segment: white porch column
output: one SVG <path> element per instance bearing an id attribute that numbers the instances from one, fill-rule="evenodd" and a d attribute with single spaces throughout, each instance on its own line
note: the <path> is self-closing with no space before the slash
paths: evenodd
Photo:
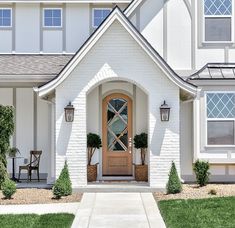
<path id="1" fill-rule="evenodd" d="M 48 174 L 47 180 L 47 184 L 53 184 L 55 181 L 55 106 L 54 99 L 50 104 L 50 119 L 49 117 L 50 122 L 48 123 L 51 129 L 50 136 L 51 145 L 50 158 Z"/>
<path id="2" fill-rule="evenodd" d="M 200 95 L 201 91 L 202 90 L 198 89 L 196 98 L 194 99 L 193 104 L 193 140 L 194 154 L 193 161 L 196 161 L 198 159 L 200 151 Z"/>

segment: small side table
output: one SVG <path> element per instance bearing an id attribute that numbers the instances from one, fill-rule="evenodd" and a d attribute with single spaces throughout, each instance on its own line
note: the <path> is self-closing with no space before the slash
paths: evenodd
<path id="1" fill-rule="evenodd" d="M 8 157 L 12 159 L 12 178 L 11 179 L 16 182 L 20 182 L 18 178 L 15 177 L 15 159 L 21 159 L 24 157 Z"/>

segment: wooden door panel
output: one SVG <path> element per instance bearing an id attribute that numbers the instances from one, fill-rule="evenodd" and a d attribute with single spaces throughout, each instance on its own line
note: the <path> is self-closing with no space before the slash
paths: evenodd
<path id="1" fill-rule="evenodd" d="M 116 93 L 108 96 L 103 100 L 103 115 L 102 120 L 103 142 L 103 175 L 132 175 L 132 100 L 127 96 L 123 94 Z"/>

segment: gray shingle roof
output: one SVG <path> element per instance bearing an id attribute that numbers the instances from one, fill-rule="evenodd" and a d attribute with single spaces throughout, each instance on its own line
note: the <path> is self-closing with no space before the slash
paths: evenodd
<path id="1" fill-rule="evenodd" d="M 202 69 L 188 77 L 187 80 L 228 80 L 235 79 L 235 63 L 207 63 Z"/>
<path id="2" fill-rule="evenodd" d="M 0 80 L 28 80 L 32 81 L 37 80 L 41 80 L 43 81 L 48 80 L 56 76 L 63 68 L 69 61 L 72 57 L 72 55 L 0 55 Z"/>

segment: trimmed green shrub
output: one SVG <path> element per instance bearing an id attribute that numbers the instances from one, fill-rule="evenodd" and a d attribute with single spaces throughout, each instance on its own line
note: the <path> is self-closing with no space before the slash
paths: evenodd
<path id="1" fill-rule="evenodd" d="M 12 195 L 16 192 L 16 186 L 15 182 L 11 180 L 8 178 L 6 178 L 2 185 L 2 192 L 6 199 L 11 199 Z"/>
<path id="2" fill-rule="evenodd" d="M 56 198 L 59 199 L 63 196 L 67 196 L 72 194 L 72 184 L 70 178 L 67 162 L 65 162 L 64 167 L 61 172 L 59 177 L 56 181 L 53 187 L 53 193 Z"/>
<path id="3" fill-rule="evenodd" d="M 139 135 L 135 135 L 134 140 L 134 145 L 136 149 L 141 149 L 141 164 L 143 165 L 145 164 L 145 160 L 146 152 L 148 145 L 148 135 L 146 133 L 142 133 Z"/>
<path id="4" fill-rule="evenodd" d="M 89 133 L 88 135 L 87 133 L 87 141 L 88 157 L 88 165 L 91 165 L 91 161 L 96 149 L 100 149 L 98 148 L 102 147 L 102 143 L 101 139 L 99 135 L 93 133 Z"/>
<path id="5" fill-rule="evenodd" d="M 208 183 L 209 179 L 209 175 L 210 175 L 209 169 L 210 167 L 208 162 L 204 161 L 197 160 L 194 165 L 193 169 L 195 173 L 197 182 L 200 186 L 200 187 L 204 186 Z"/>
<path id="6" fill-rule="evenodd" d="M 182 185 L 178 175 L 176 167 L 174 162 L 172 162 L 171 170 L 170 170 L 168 182 L 166 187 L 167 191 L 167 194 L 173 194 L 180 193 L 182 190 Z"/>
<path id="7" fill-rule="evenodd" d="M 7 176 L 7 173 L 6 168 L 2 162 L 0 160 L 0 190 L 2 187 L 2 185 L 5 180 Z"/>

